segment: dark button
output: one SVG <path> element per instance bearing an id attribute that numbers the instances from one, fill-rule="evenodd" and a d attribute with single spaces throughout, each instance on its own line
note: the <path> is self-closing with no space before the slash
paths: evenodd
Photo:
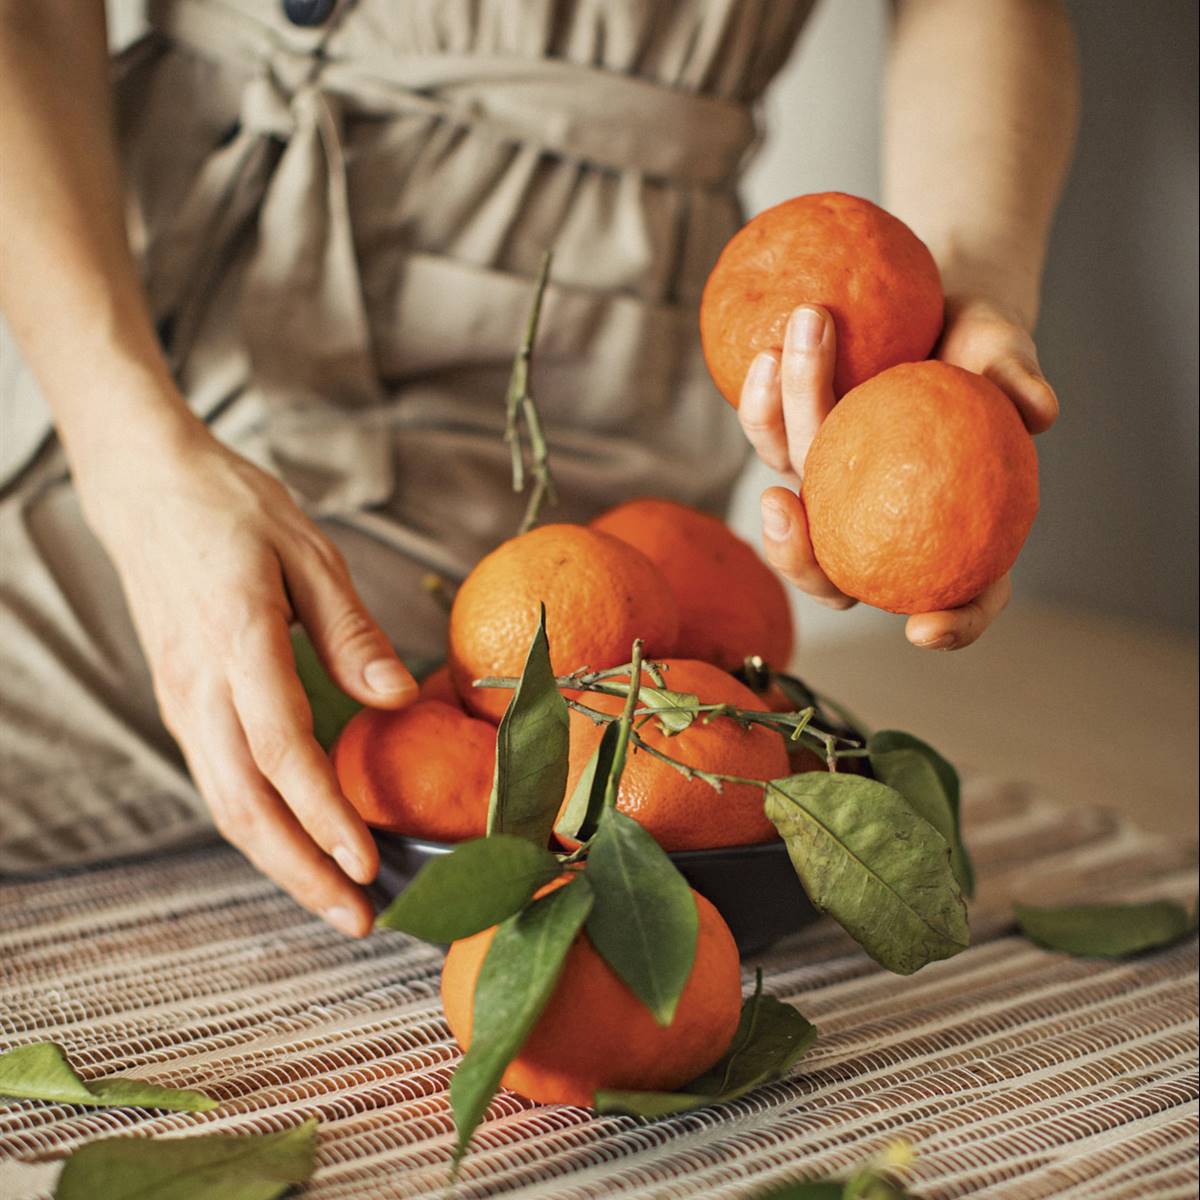
<path id="1" fill-rule="evenodd" d="M 330 16 L 335 6 L 335 0 L 283 0 L 284 14 L 292 24 L 302 27 L 311 27 L 323 24 Z"/>

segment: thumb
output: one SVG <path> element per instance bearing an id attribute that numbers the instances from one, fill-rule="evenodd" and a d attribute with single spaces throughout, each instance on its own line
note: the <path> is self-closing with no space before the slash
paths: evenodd
<path id="1" fill-rule="evenodd" d="M 343 691 L 368 707 L 394 709 L 403 708 L 416 699 L 418 685 L 364 605 L 351 580 L 348 569 L 336 548 L 327 543 L 316 563 L 309 555 L 303 565 L 285 558 L 283 563 L 288 592 L 297 616 L 306 629 L 325 668 Z"/>

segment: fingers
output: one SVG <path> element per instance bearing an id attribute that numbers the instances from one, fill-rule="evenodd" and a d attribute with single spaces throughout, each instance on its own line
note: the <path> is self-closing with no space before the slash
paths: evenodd
<path id="1" fill-rule="evenodd" d="M 851 607 L 856 602 L 835 587 L 817 564 L 810 542 L 806 516 L 800 496 L 786 488 L 773 486 L 764 492 L 761 501 L 764 555 L 770 565 L 793 584 L 829 607 L 843 609 Z"/>
<path id="2" fill-rule="evenodd" d="M 766 350 L 752 360 L 740 397 L 738 413 L 741 426 L 763 463 L 781 474 L 801 475 L 808 448 L 818 428 L 834 404 L 833 379 L 836 351 L 834 324 L 826 311 L 818 306 L 805 305 L 794 309 L 786 328 L 782 356 Z"/>
<path id="3" fill-rule="evenodd" d="M 738 410 L 738 417 L 744 433 L 763 463 L 776 472 L 787 473 L 791 467 L 784 421 L 778 357 L 771 351 L 763 351 L 752 361 L 742 388 Z"/>
<path id="4" fill-rule="evenodd" d="M 304 549 L 285 552 L 283 564 L 288 589 L 296 614 L 307 630 L 326 669 L 342 690 L 367 706 L 379 708 L 401 708 L 412 702 L 417 696 L 417 682 L 396 655 L 385 634 L 370 616 L 354 587 L 344 563 L 336 548 L 324 540 L 309 540 Z"/>
<path id="5" fill-rule="evenodd" d="M 947 650 L 963 648 L 977 640 L 990 624 L 1009 603 L 1012 593 L 1010 576 L 1006 574 L 974 600 L 963 606 L 955 609 L 911 615 L 906 624 L 906 636 L 913 645 L 924 649 Z"/>
<path id="6" fill-rule="evenodd" d="M 353 879 L 364 884 L 374 878 L 378 868 L 378 850 L 365 824 L 340 791 L 330 760 L 313 738 L 310 706 L 295 672 L 287 626 L 279 614 L 261 616 L 245 629 L 232 648 L 227 666 L 233 702 L 255 764 L 297 818 L 304 831 Z"/>
<path id="7" fill-rule="evenodd" d="M 786 432 L 789 459 L 796 474 L 801 476 L 809 447 L 821 424 L 835 404 L 833 385 L 836 350 L 834 323 L 825 309 L 814 305 L 803 305 L 794 310 L 787 325 L 780 367 L 783 419 Z"/>
<path id="8" fill-rule="evenodd" d="M 1030 347 L 1028 354 L 1017 350 L 1004 354 L 989 365 L 982 373 L 1007 394 L 1016 406 L 1029 432 L 1036 435 L 1049 429 L 1057 419 L 1059 408 L 1056 393 L 1042 374 L 1035 355 Z"/>
<path id="9" fill-rule="evenodd" d="M 192 713 L 192 728 L 202 731 L 194 739 L 181 739 L 193 778 L 208 803 L 218 831 L 264 873 L 302 905 L 348 936 L 363 936 L 371 930 L 374 912 L 365 894 L 348 880 L 342 870 L 314 844 L 276 793 L 263 778 L 251 756 L 228 694 L 220 692 Z"/>

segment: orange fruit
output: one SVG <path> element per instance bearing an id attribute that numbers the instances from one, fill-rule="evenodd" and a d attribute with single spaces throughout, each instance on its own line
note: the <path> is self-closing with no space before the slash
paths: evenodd
<path id="1" fill-rule="evenodd" d="M 448 665 L 442 665 L 427 675 L 421 682 L 419 688 L 419 700 L 438 700 L 464 712 L 463 703 L 454 685 L 450 670 Z"/>
<path id="2" fill-rule="evenodd" d="M 936 611 L 965 604 L 1006 573 L 1017 558 L 1038 508 L 1037 460 L 1033 442 L 1012 402 L 988 379 L 954 366 L 933 361 L 893 367 L 847 394 L 824 422 L 806 457 L 802 491 L 815 558 L 840 590 L 879 608 L 900 613 Z"/>
<path id="3" fill-rule="evenodd" d="M 790 606 L 783 584 L 747 543 L 734 534 L 721 519 L 671 500 L 648 498 L 622 503 L 593 520 L 591 527 L 616 536 L 641 550 L 662 572 L 679 603 L 680 625 L 674 656 L 699 659 L 730 669 L 740 666 L 747 656 L 758 655 L 779 669 L 788 665 L 793 645 L 793 624 Z"/>
<path id="4" fill-rule="evenodd" d="M 333 764 L 342 791 L 367 824 L 413 837 L 452 842 L 484 835 L 493 774 L 496 732 L 493 726 L 439 700 L 419 700 L 403 710 L 360 710 L 346 725 L 332 749 Z"/>
<path id="5" fill-rule="evenodd" d="M 943 320 L 943 297 L 938 269 L 930 251 L 903 222 L 867 200 L 839 193 L 821 193 L 796 197 L 758 214 L 724 248 L 705 285 L 700 310 L 700 329 L 706 363 L 720 393 L 736 408 L 750 362 L 761 350 L 781 351 L 788 317 L 799 304 L 820 304 L 831 313 L 836 328 L 837 354 L 834 387 L 839 396 L 891 365 L 926 358 L 938 338 Z"/>
<path id="6" fill-rule="evenodd" d="M 598 1089 L 672 1090 L 693 1079 L 713 1065 L 729 1047 L 739 1022 L 741 997 L 738 951 L 727 925 L 710 902 L 693 891 L 699 919 L 695 961 L 671 1024 L 664 1028 L 596 951 L 583 931 L 568 950 L 560 979 L 536 1025 L 502 1076 L 503 1085 L 536 1102 L 590 1106 Z M 451 945 L 442 969 L 441 992 L 447 1025 L 464 1051 L 470 1046 L 476 981 L 495 932 L 495 926 Z"/>
<path id="7" fill-rule="evenodd" d="M 678 632 L 679 616 L 674 594 L 660 572 L 639 550 L 608 534 L 573 524 L 550 524 L 508 540 L 483 558 L 463 581 L 452 607 L 449 630 L 450 668 L 456 688 L 469 712 L 498 722 L 512 693 L 509 689 L 478 689 L 471 686 L 474 679 L 487 676 L 520 676 L 538 620 L 540 604 L 544 604 L 552 667 L 560 675 L 584 666 L 599 670 L 629 661 L 634 638 L 644 638 L 647 656 L 670 654 Z"/>
<path id="8" fill-rule="evenodd" d="M 778 835 L 764 812 L 763 791 L 754 785 L 726 783 L 720 793 L 702 780 L 688 779 L 670 765 L 643 752 L 630 751 L 618 791 L 617 807 L 639 822 L 668 851 L 759 843 L 772 840 Z M 705 722 L 701 716 L 685 730 L 669 738 L 654 719 L 639 726 L 638 734 L 647 744 L 694 768 L 763 780 L 788 776 L 790 769 L 785 743 L 778 733 L 761 725 L 745 729 L 726 716 Z M 726 703 L 761 712 L 763 707 L 754 693 L 717 666 L 693 660 L 673 659 L 665 661 L 664 679 L 667 690 L 696 694 L 702 703 Z M 569 772 L 566 796 L 570 795 L 600 741 L 604 729 L 585 715 L 571 710 Z M 625 701 L 621 697 L 586 692 L 578 698 L 589 707 L 612 714 L 620 713 Z M 645 687 L 653 682 L 644 675 Z"/>

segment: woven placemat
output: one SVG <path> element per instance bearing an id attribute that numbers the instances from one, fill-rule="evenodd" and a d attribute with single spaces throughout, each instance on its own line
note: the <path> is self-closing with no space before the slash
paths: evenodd
<path id="1" fill-rule="evenodd" d="M 875 967 L 828 921 L 760 956 L 767 991 L 795 1004 L 820 1027 L 820 1040 L 791 1077 L 729 1105 L 655 1122 L 596 1116 L 583 1109 L 536 1106 L 506 1092 L 497 1098 L 466 1162 L 456 1196 L 745 1198 L 769 1183 L 841 1173 L 901 1136 L 917 1147 L 912 1186 L 923 1197 L 1189 1200 L 1197 1195 L 1197 940 L 1121 964 L 1078 960 L 1038 949 L 1013 932 L 1011 900 L 1190 898 L 1195 888 L 1194 848 L 1141 834 L 1096 810 L 1064 810 L 1014 787 L 975 779 L 966 789 L 967 828 L 981 878 L 970 951 L 902 980 Z M 45 1161 L 99 1135 L 281 1129 L 312 1115 L 320 1118 L 319 1169 L 303 1195 L 319 1200 L 441 1195 L 453 1138 L 447 1086 L 459 1054 L 443 1022 L 437 992 L 441 953 L 401 934 L 378 933 L 361 942 L 341 938 L 293 904 L 229 849 L 214 848 L 0 888 L 0 1047 L 49 1038 L 63 1043 L 86 1077 L 117 1073 L 203 1089 L 225 1102 L 216 1113 L 159 1115 L 28 1102 L 0 1106 L 0 1197 L 47 1197 L 58 1168 Z"/>

